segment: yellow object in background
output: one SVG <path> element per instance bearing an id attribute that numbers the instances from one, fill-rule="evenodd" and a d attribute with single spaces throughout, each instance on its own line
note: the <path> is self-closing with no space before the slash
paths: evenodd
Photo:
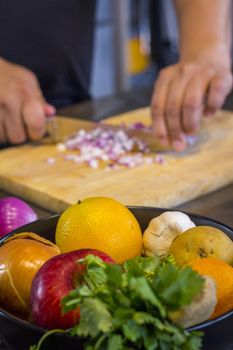
<path id="1" fill-rule="evenodd" d="M 127 44 L 128 72 L 129 74 L 134 75 L 142 73 L 148 69 L 150 62 L 150 58 L 148 50 L 147 51 L 146 46 L 142 39 L 138 37 L 133 37 L 131 38 L 130 38 Z"/>

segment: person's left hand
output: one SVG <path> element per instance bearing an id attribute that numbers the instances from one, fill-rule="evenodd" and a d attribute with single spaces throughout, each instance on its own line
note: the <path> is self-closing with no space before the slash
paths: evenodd
<path id="1" fill-rule="evenodd" d="M 187 147 L 186 136 L 195 134 L 199 128 L 202 115 L 209 116 L 216 112 L 223 104 L 232 87 L 232 74 L 230 69 L 218 62 L 214 63 L 206 60 L 201 62 L 195 62 L 180 63 L 173 65 L 161 70 L 155 85 L 151 103 L 152 122 L 155 135 L 160 142 L 165 145 L 171 144 L 174 149 L 178 151 L 184 150 Z"/>

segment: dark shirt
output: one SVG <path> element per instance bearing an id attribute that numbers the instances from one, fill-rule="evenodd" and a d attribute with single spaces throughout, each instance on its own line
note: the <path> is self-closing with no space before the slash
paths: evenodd
<path id="1" fill-rule="evenodd" d="M 0 0 L 0 56 L 12 62 L 19 64 L 28 68 L 35 73 L 40 83 L 42 90 L 47 101 L 58 107 L 63 106 L 82 101 L 89 98 L 89 88 L 93 42 L 95 5 L 95 0 Z"/>

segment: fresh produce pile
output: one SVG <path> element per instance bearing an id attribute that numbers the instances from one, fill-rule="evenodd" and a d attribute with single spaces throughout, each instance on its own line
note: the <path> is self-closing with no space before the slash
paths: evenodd
<path id="1" fill-rule="evenodd" d="M 113 350 L 136 349 L 161 350 L 165 349 L 194 350 L 201 349 L 201 333 L 188 331 L 187 328 L 218 316 L 233 309 L 233 242 L 223 231 L 211 226 L 197 226 L 184 212 L 168 211 L 152 219 L 143 233 L 136 218 L 123 204 L 114 199 L 103 197 L 93 197 L 84 199 L 66 209 L 61 215 L 56 226 L 55 243 L 48 241 L 38 234 L 30 232 L 22 232 L 7 238 L 0 247 L 0 307 L 23 319 L 49 330 L 37 345 L 31 346 L 31 350 L 39 350 L 49 334 L 55 330 L 84 338 L 84 350 Z"/>

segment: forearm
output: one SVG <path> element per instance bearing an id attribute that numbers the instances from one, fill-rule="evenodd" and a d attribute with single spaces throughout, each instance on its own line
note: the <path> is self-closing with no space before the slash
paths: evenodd
<path id="1" fill-rule="evenodd" d="M 231 0 L 174 0 L 179 26 L 180 48 L 180 57 L 181 61 L 191 61 L 201 59 L 206 55 L 211 57 L 214 51 L 215 54 L 215 61 L 219 56 L 219 60 L 223 62 L 223 64 L 229 66 L 230 64 L 231 38 Z"/>

